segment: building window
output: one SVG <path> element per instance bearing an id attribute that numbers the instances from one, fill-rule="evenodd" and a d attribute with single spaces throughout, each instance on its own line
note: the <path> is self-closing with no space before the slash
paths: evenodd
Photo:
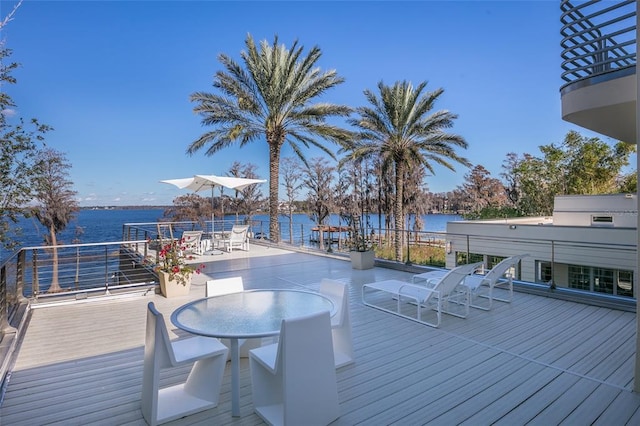
<path id="1" fill-rule="evenodd" d="M 467 252 L 456 252 L 456 266 L 463 265 L 472 263 L 483 262 L 484 260 L 484 255 L 476 253 L 469 253 L 469 256 L 467 260 Z"/>
<path id="2" fill-rule="evenodd" d="M 611 216 L 595 216 L 595 215 L 591 217 L 592 221 L 592 225 L 613 225 L 613 217 Z"/>
<path id="3" fill-rule="evenodd" d="M 593 291 L 602 293 L 613 294 L 614 290 L 613 288 L 614 278 L 614 270 L 601 268 L 594 268 L 593 273 L 593 280 L 594 286 Z"/>
<path id="4" fill-rule="evenodd" d="M 537 274 L 537 282 L 548 283 L 552 281 L 552 266 L 550 262 L 544 262 L 538 261 Z"/>
<path id="5" fill-rule="evenodd" d="M 590 268 L 585 266 L 574 265 L 570 265 L 568 270 L 569 274 L 569 282 L 568 284 L 569 288 L 591 291 L 590 278 Z"/>
<path id="6" fill-rule="evenodd" d="M 624 296 L 633 297 L 633 271 L 618 271 L 618 276 L 616 290 L 617 295 Z"/>

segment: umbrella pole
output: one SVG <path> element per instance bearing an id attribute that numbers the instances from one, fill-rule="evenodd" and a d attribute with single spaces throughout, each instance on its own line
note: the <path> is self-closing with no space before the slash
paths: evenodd
<path id="1" fill-rule="evenodd" d="M 214 241 L 214 235 L 215 228 L 214 223 L 215 219 L 214 208 L 214 188 L 212 185 L 211 190 L 211 207 L 212 205 L 211 222 L 212 226 L 211 227 L 211 247 L 209 251 L 205 253 L 211 255 L 218 254 L 223 254 L 223 252 L 215 248 Z"/>

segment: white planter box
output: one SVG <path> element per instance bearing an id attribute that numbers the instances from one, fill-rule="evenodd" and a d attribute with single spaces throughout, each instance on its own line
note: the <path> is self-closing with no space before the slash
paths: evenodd
<path id="1" fill-rule="evenodd" d="M 373 268 L 375 263 L 375 255 L 374 251 L 366 251 L 362 252 L 356 251 L 350 251 L 350 257 L 353 270 L 354 269 L 364 270 Z"/>

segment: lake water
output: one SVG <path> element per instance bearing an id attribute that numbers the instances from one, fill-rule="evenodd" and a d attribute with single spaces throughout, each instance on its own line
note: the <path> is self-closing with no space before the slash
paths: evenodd
<path id="1" fill-rule="evenodd" d="M 155 209 L 123 209 L 101 210 L 80 210 L 76 217 L 59 236 L 59 244 L 69 244 L 74 242 L 85 243 L 98 243 L 122 240 L 123 223 L 149 223 L 157 222 L 163 215 L 163 209 Z M 28 219 L 24 218 L 17 225 L 23 229 L 22 235 L 18 239 L 23 247 L 44 245 L 45 230 L 35 218 Z M 446 231 L 446 222 L 463 220 L 460 215 L 424 215 L 425 231 Z M 305 235 L 309 235 L 311 229 L 314 225 L 306 214 L 298 214 L 293 217 L 296 225 L 296 230 L 303 224 Z M 263 228 L 267 231 L 269 218 L 266 214 L 252 216 L 255 221 L 263 221 Z M 377 215 L 370 218 L 370 224 L 375 228 L 379 227 Z M 329 224 L 334 225 L 339 225 L 339 216 L 333 215 Z M 5 259 L 9 254 L 4 249 L 0 249 L 0 259 Z M 287 228 L 288 219 L 281 217 L 282 227 Z M 235 221 L 235 215 L 226 215 L 226 221 Z M 81 234 L 77 234 L 78 229 L 82 230 Z"/>

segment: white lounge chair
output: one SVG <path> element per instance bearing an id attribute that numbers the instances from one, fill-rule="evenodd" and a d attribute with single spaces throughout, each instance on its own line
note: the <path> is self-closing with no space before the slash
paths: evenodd
<path id="1" fill-rule="evenodd" d="M 490 310 L 494 300 L 509 303 L 513 300 L 513 270 L 521 260 L 530 254 L 523 254 L 506 258 L 494 266 L 490 271 L 483 275 L 474 274 L 465 278 L 464 285 L 470 289 L 472 298 L 471 301 L 471 306 L 479 309 Z M 495 297 L 494 292 L 494 288 L 505 288 L 508 292 L 508 297 L 504 298 Z M 488 304 L 482 305 L 473 303 L 474 298 L 484 298 L 488 300 Z M 487 293 L 482 295 L 481 290 L 487 288 Z"/>
<path id="2" fill-rule="evenodd" d="M 459 287 L 467 275 L 471 274 L 478 268 L 482 266 L 482 262 L 472 264 L 463 265 L 450 270 L 444 276 L 435 278 L 428 281 L 426 286 L 409 283 L 397 280 L 389 280 L 365 284 L 362 288 L 362 298 L 363 304 L 434 327 L 439 327 L 441 320 L 441 314 L 445 313 L 463 318 L 469 314 L 469 291 Z M 382 304 L 373 304 L 366 300 L 366 290 L 372 290 L 391 294 L 396 301 L 396 310 L 383 306 L 391 302 L 385 299 Z M 414 302 L 417 308 L 415 317 L 404 313 L 402 303 L 407 300 Z M 431 322 L 423 319 L 423 308 L 436 310 L 437 322 Z M 462 308 L 462 312 L 455 312 L 450 309 L 452 302 Z"/>
<path id="3" fill-rule="evenodd" d="M 473 274 L 466 277 L 463 283 L 470 291 L 470 306 L 478 309 L 487 310 L 491 310 L 494 300 L 504 302 L 511 303 L 513 296 L 513 276 L 512 271 L 522 259 L 529 256 L 529 254 L 522 254 L 505 258 L 485 274 Z M 434 271 L 414 276 L 414 282 L 423 279 L 434 278 L 439 275 L 442 276 L 447 272 L 444 271 Z M 508 292 L 508 298 L 499 298 L 494 296 L 494 288 L 505 288 Z M 473 301 L 483 298 L 489 301 L 485 304 L 479 304 Z"/>
<path id="4" fill-rule="evenodd" d="M 189 254 L 193 253 L 197 254 L 201 254 L 200 244 L 203 232 L 201 231 L 183 231 L 181 239 L 181 247 L 183 247 L 183 254 Z"/>
<path id="5" fill-rule="evenodd" d="M 251 350 L 249 359 L 254 411 L 270 425 L 302 425 L 309 426 L 329 424 L 339 416 L 339 405 L 329 312 L 325 311 L 306 316 L 282 320 L 279 343 Z"/>
<path id="6" fill-rule="evenodd" d="M 335 361 L 335 367 L 338 368 L 348 365 L 354 362 L 354 358 L 352 332 L 349 309 L 349 301 L 348 286 L 344 283 L 329 279 L 321 279 L 319 292 L 332 300 L 336 311 L 331 320 L 333 345 Z"/>
<path id="7" fill-rule="evenodd" d="M 208 280 L 206 283 L 205 292 L 205 297 L 210 297 L 214 296 L 240 292 L 244 291 L 244 286 L 242 277 L 238 276 L 239 277 L 234 277 L 219 279 Z M 249 357 L 249 350 L 260 347 L 262 343 L 262 339 L 255 338 L 257 339 L 239 339 L 238 341 L 240 357 Z M 220 339 L 223 345 L 230 349 L 230 343 L 229 339 Z"/>
<path id="8" fill-rule="evenodd" d="M 249 226 L 242 226 L 234 225 L 232 228 L 228 238 L 221 240 L 225 248 L 229 253 L 235 248 L 240 248 L 247 251 L 249 250 L 248 231 Z"/>
<path id="9" fill-rule="evenodd" d="M 153 302 L 148 303 L 141 403 L 141 411 L 146 422 L 152 426 L 164 423 L 217 406 L 227 357 L 227 348 L 216 339 L 200 336 L 174 341 L 170 340 L 162 314 L 157 311 Z M 194 363 L 186 382 L 160 389 L 160 369 L 180 366 L 189 363 Z"/>

